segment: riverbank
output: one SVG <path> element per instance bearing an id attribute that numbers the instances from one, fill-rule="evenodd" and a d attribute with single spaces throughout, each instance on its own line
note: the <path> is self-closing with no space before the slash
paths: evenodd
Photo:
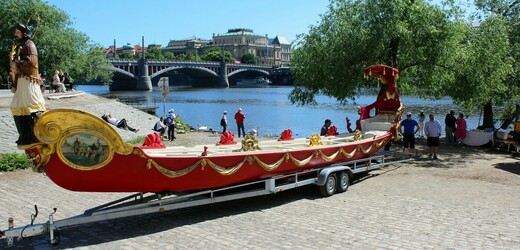
<path id="1" fill-rule="evenodd" d="M 352 185 L 347 192 L 326 198 L 320 198 L 312 187 L 286 191 L 278 194 L 181 210 L 174 212 L 147 215 L 83 225 L 62 231 L 61 248 L 109 249 L 136 249 L 142 246 L 157 249 L 163 249 L 173 245 L 182 249 L 211 247 L 216 249 L 245 248 L 259 249 L 293 247 L 321 248 L 326 247 L 406 249 L 432 248 L 437 249 L 520 249 L 520 164 L 516 155 L 486 147 L 447 146 L 442 143 L 439 152 L 439 160 L 427 160 L 425 140 L 418 138 L 416 146 L 422 155 L 414 161 L 392 165 L 372 172 Z M 17 226 L 28 222 L 29 215 L 34 213 L 34 203 L 44 213 L 49 213 L 54 208 L 58 208 L 57 218 L 61 219 L 76 215 L 90 208 L 125 197 L 129 193 L 100 193 L 68 191 L 56 185 L 46 176 L 27 169 L 13 172 L 0 173 L 0 195 L 3 202 L 0 229 L 7 228 L 7 218 L 14 217 Z M 125 140 L 148 134 L 157 118 L 114 100 L 78 92 L 60 95 L 45 95 L 48 108 L 73 108 L 98 115 L 109 112 L 118 117 L 126 117 L 134 127 L 141 129 L 137 134 L 122 130 L 117 130 Z M 0 153 L 10 150 L 18 151 L 14 142 L 17 136 L 9 109 L 10 97 L 0 92 L 0 114 L 4 129 L 0 133 L 1 143 L 10 142 L 12 146 L 1 145 Z M 177 140 L 170 145 L 186 145 L 216 143 L 219 136 L 201 132 L 177 134 Z M 17 241 L 15 245 L 21 248 L 48 248 L 47 235 L 34 237 L 31 241 Z M 222 232 L 236 232 L 236 237 L 222 237 Z M 401 151 L 401 146 L 398 142 L 391 147 L 393 152 Z M 301 234 L 313 236 L 301 238 Z"/>
<path id="2" fill-rule="evenodd" d="M 63 93 L 44 94 L 46 101 L 46 107 L 49 109 L 58 109 L 62 108 L 69 109 L 75 109 L 101 116 L 103 113 L 109 113 L 117 119 L 125 118 L 130 126 L 140 130 L 136 133 L 121 129 L 117 129 L 123 140 L 128 141 L 138 138 L 140 136 L 146 136 L 152 132 L 152 129 L 158 119 L 157 117 L 120 102 L 114 99 L 110 99 L 90 94 L 80 91 L 75 91 L 71 92 Z M 13 94 L 6 90 L 0 90 L 0 122 L 3 128 L 0 132 L 0 154 L 11 153 L 25 153 L 18 149 L 16 143 L 18 135 L 11 112 L 9 108 Z M 217 143 L 220 139 L 218 135 L 204 132 L 191 132 L 189 133 L 176 135 L 177 139 L 173 142 L 165 141 L 165 145 L 191 145 L 213 143 Z"/>

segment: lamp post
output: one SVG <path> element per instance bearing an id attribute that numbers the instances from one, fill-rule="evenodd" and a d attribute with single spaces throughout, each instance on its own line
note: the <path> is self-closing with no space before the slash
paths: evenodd
<path id="1" fill-rule="evenodd" d="M 165 101 L 165 100 L 169 93 L 169 84 L 165 77 L 162 77 L 158 83 L 158 85 L 160 88 L 162 92 L 163 100 L 163 110 L 164 116 L 166 116 Z"/>

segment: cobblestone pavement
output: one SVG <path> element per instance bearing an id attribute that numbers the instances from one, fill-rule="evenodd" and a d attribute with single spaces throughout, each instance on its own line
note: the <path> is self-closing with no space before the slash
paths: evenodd
<path id="1" fill-rule="evenodd" d="M 423 158 L 409 163 L 403 163 L 375 171 L 352 185 L 347 192 L 326 198 L 320 196 L 315 186 L 308 186 L 276 194 L 168 212 L 137 216 L 87 224 L 61 230 L 61 242 L 57 247 L 47 244 L 48 235 L 42 235 L 16 242 L 12 249 L 243 249 L 493 249 L 520 249 L 520 165 L 516 156 L 484 149 L 462 147 L 441 148 L 441 161 L 429 161 Z M 120 193 L 86 193 L 69 191 L 59 187 L 44 175 L 35 173 L 30 170 L 0 174 L 0 229 L 6 229 L 8 217 L 14 217 L 16 227 L 28 224 L 35 205 L 39 207 L 39 214 L 34 223 L 44 223 L 54 207 L 58 209 L 54 219 L 58 220 L 80 214 L 88 209 L 128 195 Z M 144 130 L 155 122 L 152 116 L 149 121 L 125 107 L 99 100 L 86 106 L 96 113 L 102 110 L 121 112 L 134 121 L 145 120 L 141 125 Z M 5 122 L 11 118 L 9 113 L 1 113 L 0 121 Z M 0 241 L 0 249 L 6 246 L 5 241 Z M 9 112 L 3 109 L 0 97 L 0 112 Z M 200 137 L 204 140 L 214 140 L 214 137 Z M 1 138 L 13 139 L 4 133 Z M 422 147 L 420 140 L 417 146 Z"/>
<path id="2" fill-rule="evenodd" d="M 413 163 L 405 163 L 380 170 L 372 171 L 370 175 L 352 185 L 347 192 L 322 199 L 314 185 L 276 194 L 174 211 L 87 224 L 62 230 L 60 248 L 97 249 L 282 249 L 288 248 L 309 249 L 376 249 L 520 249 L 520 186 L 512 183 L 496 183 L 473 178 L 445 176 L 445 171 L 458 171 L 439 167 L 419 167 Z M 124 196 L 116 193 L 82 193 L 67 191 L 57 186 L 43 175 L 26 171 L 0 174 L 0 195 L 2 199 L 0 228 L 6 228 L 7 218 L 13 215 L 17 226 L 29 223 L 34 203 L 39 206 L 40 215 L 35 223 L 43 223 L 53 207 L 58 207 L 56 220 L 79 214 L 84 210 Z M 48 234 L 15 243 L 15 248 L 43 249 L 54 248 L 47 244 Z M 517 160 L 504 156 L 504 162 L 518 169 Z M 491 167 L 489 171 L 500 171 L 517 179 L 519 172 L 514 173 Z"/>

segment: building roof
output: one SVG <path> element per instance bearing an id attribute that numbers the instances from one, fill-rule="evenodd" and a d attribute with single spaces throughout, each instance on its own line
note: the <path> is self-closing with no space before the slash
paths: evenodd
<path id="1" fill-rule="evenodd" d="M 240 28 L 236 28 L 234 29 L 228 29 L 228 32 L 224 34 L 218 34 L 215 36 L 261 36 L 254 33 L 252 29 Z"/>
<path id="2" fill-rule="evenodd" d="M 285 45 L 289 45 L 291 44 L 287 39 L 285 36 L 277 35 L 273 40 L 271 43 L 281 44 Z"/>

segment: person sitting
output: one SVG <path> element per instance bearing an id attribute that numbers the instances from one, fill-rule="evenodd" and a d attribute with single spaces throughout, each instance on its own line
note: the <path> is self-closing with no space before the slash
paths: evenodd
<path id="1" fill-rule="evenodd" d="M 102 117 L 102 119 L 118 128 L 120 128 L 132 131 L 133 132 L 137 133 L 139 129 L 135 129 L 129 126 L 128 126 L 127 122 L 125 118 L 118 120 L 112 117 L 111 114 L 104 114 L 100 117 Z"/>
<path id="2" fill-rule="evenodd" d="M 63 83 L 67 90 L 68 91 L 74 91 L 75 89 L 74 90 L 73 80 L 66 71 L 64 74 L 64 79 Z"/>
<path id="3" fill-rule="evenodd" d="M 164 123 L 164 117 L 160 117 L 160 119 L 154 126 L 153 130 L 157 132 L 162 136 L 163 136 L 166 131 L 167 126 Z"/>
<path id="4" fill-rule="evenodd" d="M 53 80 L 52 85 L 57 88 L 56 91 L 57 92 L 66 92 L 65 85 L 61 82 L 59 74 L 60 73 L 59 70 L 56 70 L 54 76 L 53 75 Z"/>
<path id="5" fill-rule="evenodd" d="M 327 133 L 331 124 L 332 123 L 330 119 L 326 119 L 324 122 L 324 124 L 321 129 L 320 136 L 325 136 Z"/>

